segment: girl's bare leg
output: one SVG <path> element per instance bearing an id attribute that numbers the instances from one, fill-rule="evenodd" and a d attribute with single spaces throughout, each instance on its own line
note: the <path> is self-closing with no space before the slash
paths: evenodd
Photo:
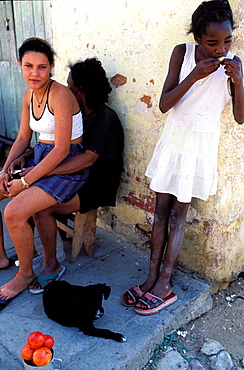
<path id="1" fill-rule="evenodd" d="M 159 276 L 161 263 L 167 242 L 168 236 L 169 218 L 174 197 L 170 194 L 156 193 L 156 204 L 154 216 L 154 222 L 152 230 L 151 243 L 151 250 L 149 271 L 147 279 L 141 286 L 142 290 L 145 292 L 151 290 L 157 281 Z"/>
<path id="2" fill-rule="evenodd" d="M 169 217 L 169 222 L 170 228 L 168 240 L 164 258 L 162 271 L 156 282 L 149 292 L 154 295 L 161 298 L 165 298 L 169 293 L 171 291 L 170 280 L 173 270 L 179 256 L 180 251 L 183 243 L 186 218 L 189 203 L 179 203 L 174 196 Z M 145 307 L 140 301 L 135 305 L 138 307 Z M 155 268 L 151 271 L 156 271 L 157 265 L 155 260 Z M 163 220 L 158 221 L 163 225 Z M 155 235 L 156 240 L 159 238 Z"/>
<path id="3" fill-rule="evenodd" d="M 32 262 L 34 247 L 34 236 L 33 231 L 28 221 L 31 216 L 36 213 L 57 203 L 56 200 L 43 190 L 35 186 L 33 186 L 28 189 L 23 191 L 10 201 L 5 208 L 5 222 L 14 245 L 17 252 L 20 263 L 19 271 L 15 278 L 0 288 L 0 299 L 6 299 L 13 298 L 29 286 L 29 285 L 33 280 L 35 276 L 32 267 Z"/>
<path id="4" fill-rule="evenodd" d="M 140 288 L 144 293 L 152 289 L 156 282 L 159 276 L 161 262 L 167 241 L 168 235 L 168 229 L 169 217 L 171 208 L 173 201 L 173 196 L 169 194 L 156 193 L 156 204 L 154 216 L 154 222 L 152 230 L 151 243 L 151 249 L 149 271 L 147 279 L 144 283 L 140 285 Z M 130 304 L 134 304 L 129 294 L 125 292 L 122 299 L 126 300 Z"/>

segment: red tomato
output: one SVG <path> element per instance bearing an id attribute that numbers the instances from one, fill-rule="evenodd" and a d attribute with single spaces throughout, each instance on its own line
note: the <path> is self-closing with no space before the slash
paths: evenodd
<path id="1" fill-rule="evenodd" d="M 34 354 L 34 349 L 31 348 L 28 343 L 24 345 L 21 350 L 21 355 L 23 359 L 27 360 L 31 360 L 32 358 L 33 352 Z"/>
<path id="2" fill-rule="evenodd" d="M 45 339 L 45 341 L 43 345 L 45 347 L 47 347 L 51 349 L 52 348 L 54 344 L 54 340 L 52 336 L 48 335 L 44 335 Z"/>
<path id="3" fill-rule="evenodd" d="M 48 364 L 52 359 L 52 353 L 50 349 L 46 347 L 43 347 L 36 349 L 33 354 L 32 359 L 33 363 L 38 366 L 44 366 Z"/>
<path id="4" fill-rule="evenodd" d="M 31 348 L 36 349 L 40 348 L 44 344 L 45 340 L 45 336 L 40 332 L 32 332 L 28 337 L 28 343 Z"/>

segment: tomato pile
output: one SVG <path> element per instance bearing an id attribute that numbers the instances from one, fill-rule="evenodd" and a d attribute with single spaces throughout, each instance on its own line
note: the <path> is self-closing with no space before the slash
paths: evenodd
<path id="1" fill-rule="evenodd" d="M 52 348 L 54 344 L 54 339 L 49 335 L 45 335 L 40 332 L 32 332 L 28 337 L 27 343 L 22 347 L 21 351 L 21 355 L 24 360 L 29 361 L 31 365 L 42 366 L 44 366 L 48 364 L 52 360 L 53 354 Z"/>

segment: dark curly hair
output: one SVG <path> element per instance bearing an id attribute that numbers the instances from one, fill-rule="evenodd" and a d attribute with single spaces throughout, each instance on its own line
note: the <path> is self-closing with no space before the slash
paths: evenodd
<path id="1" fill-rule="evenodd" d="M 42 53 L 46 55 L 51 66 L 54 62 L 54 56 L 55 54 L 53 50 L 48 42 L 42 39 L 36 37 L 32 37 L 30 38 L 29 38 L 24 41 L 19 49 L 19 57 L 20 61 L 21 61 L 25 53 L 31 51 L 38 52 Z"/>
<path id="2" fill-rule="evenodd" d="M 89 58 L 84 61 L 78 62 L 73 65 L 68 65 L 71 71 L 71 75 L 75 86 L 82 89 L 86 96 L 86 101 L 88 108 L 92 109 L 97 107 L 109 101 L 108 95 L 112 89 L 106 76 L 106 73 L 102 66 L 101 62 L 95 58 Z"/>
<path id="3" fill-rule="evenodd" d="M 232 29 L 234 29 L 234 23 L 232 11 L 228 0 L 214 0 L 210 1 L 203 1 L 194 12 L 192 16 L 192 20 L 190 28 L 188 33 L 193 33 L 194 36 L 200 38 L 202 34 L 206 33 L 206 29 L 210 23 L 222 23 L 229 20 L 231 25 Z"/>

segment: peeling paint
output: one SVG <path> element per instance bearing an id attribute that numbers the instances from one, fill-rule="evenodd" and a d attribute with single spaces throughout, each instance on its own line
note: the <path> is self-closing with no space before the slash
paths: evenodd
<path id="1" fill-rule="evenodd" d="M 139 194 L 139 196 L 136 196 L 135 191 L 130 191 L 128 195 L 129 196 L 123 196 L 123 198 L 127 204 L 129 204 L 140 208 L 147 212 L 151 212 L 150 213 L 154 212 L 155 206 L 155 197 L 150 196 L 143 194 Z"/>
<path id="2" fill-rule="evenodd" d="M 91 48 L 89 42 L 86 47 L 89 49 L 89 48 L 94 50 L 95 49 L 95 45 L 92 45 Z"/>
<path id="3" fill-rule="evenodd" d="M 116 74 L 115 76 L 111 78 L 111 82 L 116 88 L 123 85 L 127 83 L 127 77 L 124 76 L 119 74 Z"/>
<path id="4" fill-rule="evenodd" d="M 144 95 L 140 100 L 147 105 L 148 108 L 151 108 L 152 107 L 152 103 L 151 98 L 150 96 Z"/>

